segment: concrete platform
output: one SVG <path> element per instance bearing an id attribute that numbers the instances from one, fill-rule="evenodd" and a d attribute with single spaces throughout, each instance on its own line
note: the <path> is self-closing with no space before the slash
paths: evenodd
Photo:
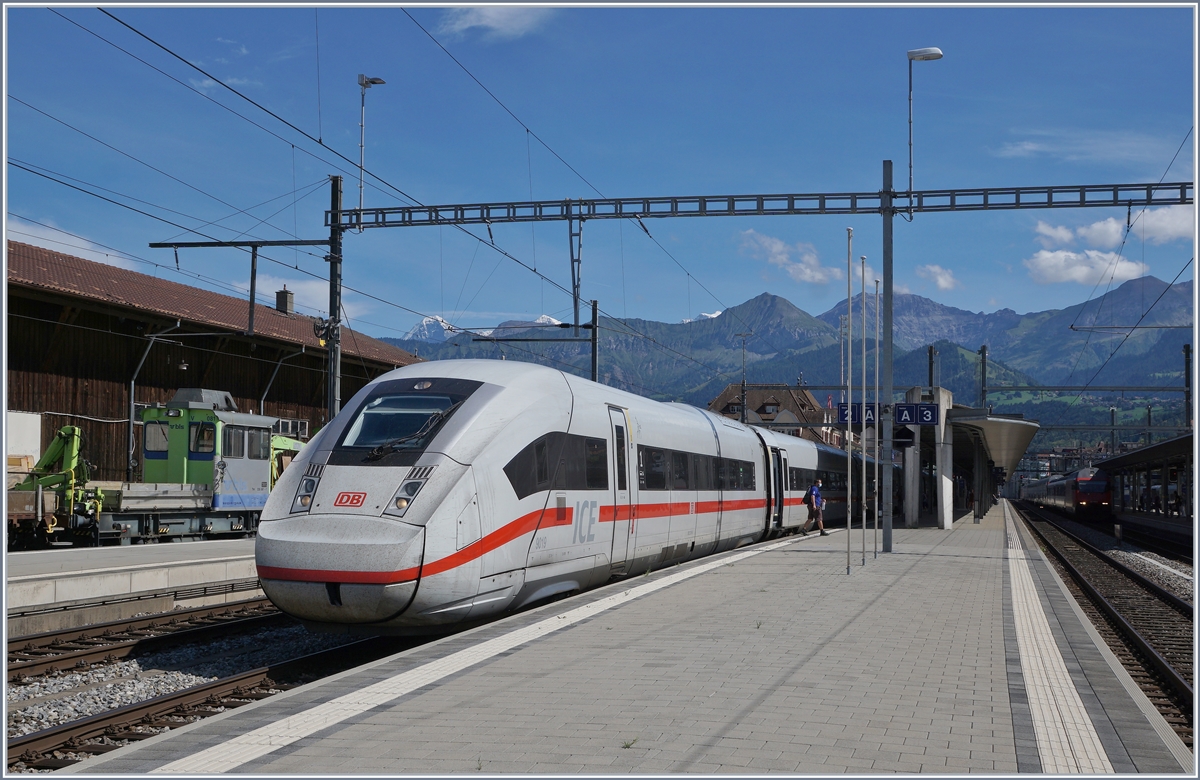
<path id="1" fill-rule="evenodd" d="M 249 598 L 261 594 L 257 586 L 253 539 L 79 549 L 56 549 L 5 554 L 8 635 L 17 636 L 123 618 L 142 612 L 171 609 L 178 604 L 197 606 Z"/>
<path id="2" fill-rule="evenodd" d="M 432 773 L 797 773 L 801 774 L 982 773 L 1116 773 L 1195 774 L 1195 760 L 1088 627 L 1030 538 L 1015 526 L 1003 502 L 978 524 L 960 521 L 951 529 L 896 529 L 893 553 L 862 561 L 860 530 L 851 533 L 851 574 L 847 575 L 846 532 L 770 542 L 639 577 L 477 628 L 95 758 L 61 772 L 124 775 L 147 773 L 260 773 L 314 775 Z"/>

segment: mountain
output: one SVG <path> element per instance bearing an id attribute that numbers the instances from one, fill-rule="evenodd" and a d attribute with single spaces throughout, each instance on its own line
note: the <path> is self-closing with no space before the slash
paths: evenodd
<path id="1" fill-rule="evenodd" d="M 925 385 L 928 381 L 927 344 L 937 347 L 936 380 L 953 391 L 960 403 L 978 403 L 979 344 L 989 345 L 988 386 L 1086 383 L 1105 360 L 1110 360 L 1094 384 L 1169 385 L 1182 383 L 1182 346 L 1193 338 L 1191 329 L 1137 329 L 1114 356 L 1112 351 L 1130 330 L 1115 335 L 1079 329 L 1096 325 L 1188 325 L 1192 323 L 1191 282 L 1170 286 L 1152 276 L 1126 283 L 1095 300 L 1063 309 L 1021 314 L 1006 309 L 986 315 L 950 307 L 916 295 L 897 295 L 894 302 L 895 387 Z M 765 293 L 714 316 L 681 323 L 600 318 L 599 343 L 601 381 L 642 395 L 705 405 L 728 384 L 742 380 L 743 333 L 753 333 L 744 340 L 746 375 L 749 382 L 830 385 L 842 382 L 842 354 L 837 327 L 844 303 L 814 318 L 780 296 Z M 450 329 L 440 321 L 426 330 L 433 339 L 441 329 L 444 340 L 383 339 L 426 359 L 481 358 L 528 360 L 587 376 L 590 369 L 590 348 L 586 343 L 553 341 L 574 338 L 573 331 L 544 316 L 534 321 L 508 321 L 495 328 L 492 340 Z M 868 382 L 874 382 L 874 295 L 867 295 Z M 855 299 L 855 377 L 861 376 L 861 296 Z M 502 341 L 512 337 L 553 339 L 545 342 Z"/>
<path id="2" fill-rule="evenodd" d="M 1044 312 L 1021 315 L 1010 309 L 1003 309 L 990 314 L 976 313 L 948 306 L 915 294 L 898 294 L 893 296 L 893 343 L 896 349 L 905 351 L 920 348 L 938 341 L 948 341 L 974 348 L 992 341 L 1000 334 L 1012 331 L 1021 331 L 1034 328 L 1054 312 Z M 817 317 L 836 329 L 847 308 L 843 301 Z M 868 334 L 874 333 L 875 303 L 873 293 L 867 295 Z M 861 327 L 862 298 L 861 294 L 853 298 L 855 331 Z"/>
<path id="3" fill-rule="evenodd" d="M 455 333 L 457 329 L 439 316 L 433 316 L 424 318 L 405 335 L 404 340 L 434 343 L 445 342 L 448 333 Z"/>
<path id="4" fill-rule="evenodd" d="M 1112 359 L 1093 383 L 1146 385 L 1145 358 L 1154 353 L 1159 378 L 1149 384 L 1182 383 L 1182 343 L 1191 343 L 1190 329 L 1137 329 L 1126 340 L 1129 325 L 1189 326 L 1193 325 L 1192 280 L 1172 286 L 1152 276 L 1129 281 L 1097 298 L 1065 309 L 1019 314 L 1008 308 L 987 315 L 947 306 L 917 295 L 905 294 L 893 296 L 893 342 L 897 351 L 917 349 L 938 341 L 950 341 L 973 350 L 987 343 L 989 356 L 1029 375 L 1042 384 L 1086 384 L 1105 361 Z M 844 301 L 816 318 L 836 329 L 847 308 Z M 867 295 L 868 335 L 873 335 L 875 311 L 874 295 Z M 862 295 L 854 297 L 854 330 L 861 329 Z M 1090 330 L 1097 326 L 1127 326 L 1106 331 Z M 1176 360 L 1165 356 L 1169 352 L 1179 356 Z M 1125 341 L 1114 357 L 1114 349 Z"/>

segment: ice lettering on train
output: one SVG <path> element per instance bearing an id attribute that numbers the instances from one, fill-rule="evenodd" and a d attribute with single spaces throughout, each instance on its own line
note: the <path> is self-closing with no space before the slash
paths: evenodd
<path id="1" fill-rule="evenodd" d="M 598 501 L 588 501 L 576 502 L 573 524 L 573 543 L 582 543 L 594 541 L 595 537 L 593 527 L 597 521 Z M 587 514 L 585 530 L 585 511 Z"/>

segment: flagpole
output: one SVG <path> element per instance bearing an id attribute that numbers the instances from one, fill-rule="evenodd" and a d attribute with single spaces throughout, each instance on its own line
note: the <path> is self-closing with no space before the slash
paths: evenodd
<path id="1" fill-rule="evenodd" d="M 873 545 L 873 552 L 874 558 L 878 558 L 878 531 L 880 512 L 880 480 L 881 476 L 880 451 L 880 415 L 879 392 L 879 343 L 880 339 L 879 300 L 879 280 L 875 279 L 875 301 L 876 305 L 875 322 L 875 340 L 876 344 L 875 357 L 875 386 L 874 390 L 876 427 L 875 446 L 875 515 Z"/>
<path id="2" fill-rule="evenodd" d="M 866 353 L 867 349 L 866 337 L 867 315 L 866 311 L 865 282 L 866 256 L 860 256 L 862 327 L 862 395 L 863 400 L 862 429 L 860 440 L 862 452 L 862 489 L 861 510 L 860 514 L 862 523 L 862 565 L 865 566 L 865 550 L 867 509 L 866 502 L 867 497 L 866 486 L 867 468 L 865 438 L 867 401 L 866 397 L 867 375 Z"/>
<path id="3" fill-rule="evenodd" d="M 851 521 L 853 488 L 852 481 L 853 472 L 852 453 L 852 414 L 853 406 L 852 383 L 852 327 L 853 323 L 852 306 L 852 241 L 853 229 L 848 227 L 847 232 L 847 368 L 846 376 L 847 392 L 846 441 L 847 470 L 846 493 L 847 568 L 847 575 L 851 574 Z"/>

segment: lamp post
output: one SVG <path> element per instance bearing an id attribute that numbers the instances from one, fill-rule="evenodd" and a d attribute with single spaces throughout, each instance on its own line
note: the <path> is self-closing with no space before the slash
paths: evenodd
<path id="1" fill-rule="evenodd" d="M 368 78 L 359 72 L 359 87 L 362 94 L 362 105 L 359 117 L 359 211 L 362 211 L 362 150 L 364 150 L 364 140 L 366 132 L 367 116 L 367 91 L 373 84 L 386 84 L 382 78 Z M 911 76 L 908 80 L 908 89 L 912 90 L 912 81 Z M 362 227 L 360 223 L 359 233 L 362 233 Z M 910 99 L 910 110 L 913 104 Z M 361 213 L 358 218 L 361 222 Z"/>
<path id="2" fill-rule="evenodd" d="M 742 348 L 743 368 L 741 386 L 741 411 L 740 420 L 744 425 L 747 421 L 746 404 L 746 359 L 745 350 L 746 338 L 754 334 L 747 331 L 747 333 L 738 333 L 734 336 L 742 338 Z"/>
<path id="3" fill-rule="evenodd" d="M 912 112 L 912 84 L 913 62 L 937 60 L 943 57 L 942 51 L 935 47 L 910 50 L 907 53 L 909 67 L 908 71 L 908 100 L 909 114 L 908 118 L 909 140 L 909 166 L 908 207 L 910 220 L 912 216 L 913 170 Z"/>

